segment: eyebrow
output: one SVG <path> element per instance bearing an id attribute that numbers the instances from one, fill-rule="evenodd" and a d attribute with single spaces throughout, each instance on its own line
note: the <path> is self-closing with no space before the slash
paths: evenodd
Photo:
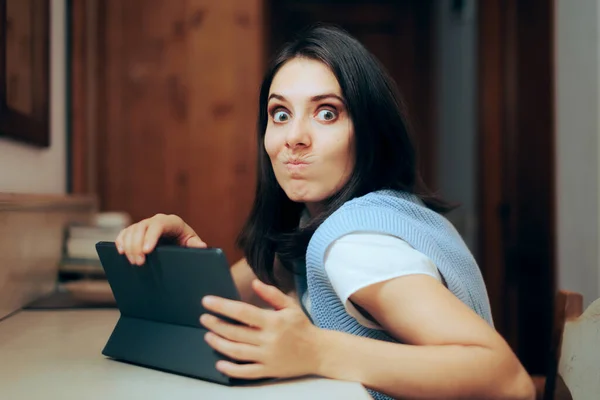
<path id="1" fill-rule="evenodd" d="M 311 103 L 312 102 L 316 102 L 331 98 L 334 98 L 345 104 L 345 102 L 343 98 L 333 93 L 327 93 L 325 94 L 317 95 L 310 98 Z M 287 99 L 283 96 L 276 93 L 273 93 L 269 96 L 268 100 L 269 102 L 272 98 L 277 99 L 281 101 L 287 101 Z"/>

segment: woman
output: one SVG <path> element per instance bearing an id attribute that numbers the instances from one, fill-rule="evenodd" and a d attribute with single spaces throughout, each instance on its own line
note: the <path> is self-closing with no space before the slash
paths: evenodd
<path id="1" fill-rule="evenodd" d="M 259 153 L 259 176 L 254 207 L 239 240 L 246 257 L 231 268 L 244 303 L 210 296 L 203 299 L 205 308 L 243 323 L 236 326 L 211 315 L 202 315 L 199 320 L 209 331 L 205 339 L 214 349 L 242 363 L 220 361 L 216 367 L 228 376 L 250 379 L 269 377 L 282 378 L 314 374 L 336 379 L 362 382 L 375 398 L 470 398 L 533 399 L 533 383 L 507 344 L 493 328 L 488 298 L 480 271 L 461 238 L 440 212 L 449 209 L 443 202 L 425 194 L 418 181 L 413 148 L 400 100 L 394 85 L 371 54 L 345 31 L 334 28 L 315 26 L 284 47 L 269 68 L 261 88 L 258 127 Z M 177 216 L 157 215 L 127 228 L 115 239 L 120 252 L 139 265 L 162 237 L 173 237 L 181 246 L 206 247 L 198 235 Z M 271 307 L 263 308 L 253 305 L 262 302 Z"/>

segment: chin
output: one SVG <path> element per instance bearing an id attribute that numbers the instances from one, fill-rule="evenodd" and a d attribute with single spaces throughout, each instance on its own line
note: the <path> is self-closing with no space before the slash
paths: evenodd
<path id="1" fill-rule="evenodd" d="M 322 201 L 327 198 L 326 194 L 325 194 L 315 190 L 311 190 L 308 188 L 292 188 L 288 187 L 283 189 L 289 199 L 294 202 L 301 203 L 318 203 Z"/>

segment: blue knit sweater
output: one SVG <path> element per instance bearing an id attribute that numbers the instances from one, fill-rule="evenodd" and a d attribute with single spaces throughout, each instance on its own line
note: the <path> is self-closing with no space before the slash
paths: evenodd
<path id="1" fill-rule="evenodd" d="M 414 195 L 403 192 L 383 190 L 354 199 L 346 203 L 332 214 L 315 232 L 308 246 L 306 257 L 306 282 L 302 279 L 298 286 L 299 294 L 307 287 L 311 303 L 310 313 L 314 323 L 320 328 L 339 331 L 384 341 L 395 342 L 397 341 L 383 331 L 364 327 L 348 314 L 333 288 L 324 267 L 324 258 L 327 249 L 334 241 L 347 234 L 357 231 L 368 231 L 392 235 L 401 238 L 417 250 L 426 255 L 435 263 L 448 288 L 453 294 L 490 324 L 493 325 L 488 297 L 482 276 L 474 259 L 458 233 L 444 217 L 424 206 L 421 200 Z M 370 391 L 374 399 L 388 399 L 388 397 L 378 392 Z"/>

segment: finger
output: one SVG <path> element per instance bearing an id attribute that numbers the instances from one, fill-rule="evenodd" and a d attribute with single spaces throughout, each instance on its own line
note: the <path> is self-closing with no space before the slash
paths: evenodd
<path id="1" fill-rule="evenodd" d="M 259 363 L 245 364 L 237 364 L 232 362 L 220 360 L 216 363 L 216 367 L 219 371 L 228 376 L 233 378 L 248 379 L 257 379 L 271 377 L 266 374 L 266 369 L 264 365 Z"/>
<path id="2" fill-rule="evenodd" d="M 131 250 L 132 236 L 133 230 L 133 226 L 129 228 L 128 228 L 124 234 L 123 240 L 124 248 L 124 252 L 126 256 L 130 263 L 135 265 L 135 258 Z"/>
<path id="3" fill-rule="evenodd" d="M 156 246 L 160 237 L 162 236 L 164 229 L 164 225 L 158 221 L 153 221 L 155 222 L 150 223 L 145 233 L 142 250 L 143 253 L 146 254 L 150 253 Z"/>
<path id="4" fill-rule="evenodd" d="M 123 254 L 124 253 L 123 238 L 126 228 L 120 231 L 115 240 L 115 244 L 117 248 L 117 250 L 119 254 Z"/>
<path id="5" fill-rule="evenodd" d="M 207 332 L 204 337 L 206 342 L 216 351 L 232 359 L 239 361 L 249 361 L 247 362 L 259 361 L 260 349 L 258 346 L 250 345 L 250 344 L 234 342 L 221 337 L 216 334 L 211 332 Z"/>
<path id="6" fill-rule="evenodd" d="M 269 285 L 265 284 L 256 278 L 252 283 L 253 290 L 259 295 L 259 297 L 272 306 L 275 310 L 279 310 L 284 308 L 288 308 L 297 305 L 292 298 L 284 293 L 274 286 Z"/>
<path id="7" fill-rule="evenodd" d="M 140 265 L 144 264 L 145 256 L 142 249 L 144 241 L 144 237 L 148 227 L 148 223 L 144 220 L 136 225 L 135 229 L 132 233 L 131 247 L 131 251 L 133 255 L 136 264 Z"/>
<path id="8" fill-rule="evenodd" d="M 265 311 L 257 307 L 244 302 L 231 300 L 215 296 L 205 296 L 202 301 L 203 306 L 208 310 L 242 323 L 252 327 L 263 327 L 265 324 Z"/>
<path id="9" fill-rule="evenodd" d="M 260 336 L 260 331 L 255 328 L 239 325 L 235 325 L 227 322 L 219 318 L 209 314 L 203 314 L 200 318 L 200 322 L 208 329 L 221 337 L 235 342 L 251 344 L 252 345 L 258 345 L 261 343 Z"/>
<path id="10" fill-rule="evenodd" d="M 200 248 L 206 248 L 207 244 L 201 240 L 198 236 L 194 236 L 190 238 L 185 242 L 185 246 L 189 247 Z"/>

